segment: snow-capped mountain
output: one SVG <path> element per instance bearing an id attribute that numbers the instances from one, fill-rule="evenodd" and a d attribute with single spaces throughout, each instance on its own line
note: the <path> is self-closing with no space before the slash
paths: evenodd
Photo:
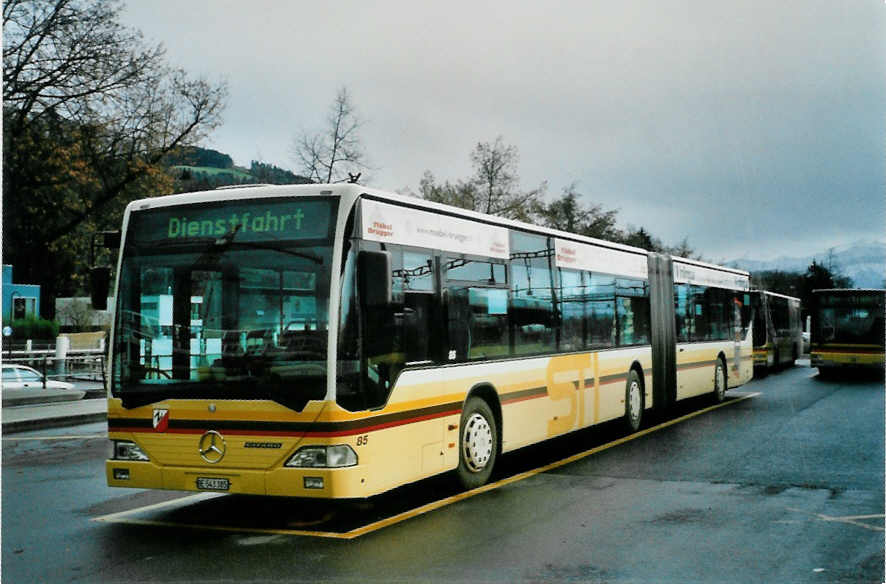
<path id="1" fill-rule="evenodd" d="M 813 260 L 825 266 L 830 266 L 839 274 L 849 276 L 856 288 L 886 288 L 886 243 L 877 241 L 859 241 L 854 243 L 825 250 L 815 254 L 803 257 L 782 257 L 765 261 L 743 258 L 730 261 L 725 264 L 753 272 L 760 271 L 775 270 L 804 273 Z"/>

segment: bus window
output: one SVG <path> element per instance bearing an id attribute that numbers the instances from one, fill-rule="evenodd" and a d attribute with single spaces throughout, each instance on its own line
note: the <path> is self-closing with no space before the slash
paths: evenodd
<path id="1" fill-rule="evenodd" d="M 433 267 L 433 262 L 431 254 L 408 251 L 392 253 L 392 292 L 394 296 L 395 302 L 403 300 L 402 295 L 407 292 L 433 292 L 434 288 Z"/>
<path id="2" fill-rule="evenodd" d="M 590 277 L 590 285 L 588 289 L 588 325 L 589 347 L 594 348 L 606 348 L 615 346 L 616 342 L 615 315 L 615 298 L 616 284 L 615 277 L 603 274 L 592 273 L 585 275 Z"/>
<path id="3" fill-rule="evenodd" d="M 449 360 L 470 360 L 509 356 L 507 289 L 454 286 L 448 289 L 448 302 Z"/>
<path id="4" fill-rule="evenodd" d="M 547 238 L 515 232 L 511 232 L 511 325 L 514 331 L 514 354 L 519 355 L 548 353 L 556 351 L 556 343 L 553 288 L 551 278 L 550 258 L 552 253 Z"/>
<path id="5" fill-rule="evenodd" d="M 493 263 L 484 261 L 459 258 L 454 258 L 448 260 L 444 268 L 446 272 L 446 276 L 447 280 L 471 281 L 487 285 L 506 284 L 505 267 L 503 264 Z"/>
<path id="6" fill-rule="evenodd" d="M 694 321 L 691 303 L 690 286 L 687 284 L 674 284 L 676 329 L 677 341 L 683 343 L 692 341 L 692 326 Z"/>
<path id="7" fill-rule="evenodd" d="M 618 346 L 625 346 L 649 343 L 650 317 L 650 307 L 648 295 L 648 283 L 640 280 L 618 278 L 617 283 L 617 301 L 616 306 L 617 310 L 616 319 L 618 329 L 617 334 Z"/>
<path id="8" fill-rule="evenodd" d="M 690 288 L 691 299 L 690 301 L 691 313 L 693 321 L 691 341 L 700 341 L 711 340 L 710 321 L 705 296 L 706 286 L 692 285 Z"/>
<path id="9" fill-rule="evenodd" d="M 558 305 L 561 323 L 560 351 L 575 351 L 585 347 L 587 335 L 587 305 L 586 274 L 580 271 L 567 269 L 559 269 Z"/>
<path id="10" fill-rule="evenodd" d="M 508 333 L 508 297 L 505 264 L 465 258 L 445 258 L 443 264 L 444 276 L 446 280 L 444 293 L 447 315 L 449 343 L 445 350 L 447 360 L 452 361 L 500 357 L 510 355 L 510 345 Z"/>

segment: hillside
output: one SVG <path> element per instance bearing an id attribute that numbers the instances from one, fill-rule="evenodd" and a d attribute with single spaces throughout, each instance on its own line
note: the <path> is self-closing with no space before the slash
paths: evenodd
<path id="1" fill-rule="evenodd" d="M 306 178 L 272 164 L 256 161 L 252 161 L 249 169 L 234 165 L 232 158 L 228 155 L 214 150 L 197 147 L 186 147 L 168 155 L 163 162 L 169 173 L 174 179 L 176 192 L 187 192 L 212 189 L 222 186 L 241 184 L 307 184 L 313 182 Z"/>

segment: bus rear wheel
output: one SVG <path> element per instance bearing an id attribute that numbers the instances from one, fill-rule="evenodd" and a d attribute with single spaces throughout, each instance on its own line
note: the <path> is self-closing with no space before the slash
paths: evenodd
<path id="1" fill-rule="evenodd" d="M 722 359 L 718 358 L 714 377 L 714 389 L 713 394 L 715 403 L 721 403 L 725 400 L 726 386 L 726 376 L 725 372 L 726 370 L 725 365 Z"/>
<path id="2" fill-rule="evenodd" d="M 481 486 L 487 482 L 491 474 L 497 458 L 499 445 L 498 434 L 495 418 L 488 404 L 484 400 L 477 397 L 472 397 L 467 400 L 461 416 L 459 448 L 459 464 L 457 470 L 458 479 L 464 488 L 471 489 Z"/>
<path id="3" fill-rule="evenodd" d="M 642 419 L 644 407 L 644 393 L 642 383 L 639 375 L 635 369 L 631 369 L 628 376 L 625 393 L 625 410 L 624 421 L 626 429 L 631 433 L 638 431 L 642 423 Z"/>

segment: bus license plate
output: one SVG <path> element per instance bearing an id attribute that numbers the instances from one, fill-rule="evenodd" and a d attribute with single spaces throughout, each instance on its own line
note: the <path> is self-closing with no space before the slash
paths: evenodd
<path id="1" fill-rule="evenodd" d="M 196 479 L 196 488 L 203 490 L 226 491 L 230 489 L 230 480 L 225 478 L 212 478 L 200 477 Z"/>

